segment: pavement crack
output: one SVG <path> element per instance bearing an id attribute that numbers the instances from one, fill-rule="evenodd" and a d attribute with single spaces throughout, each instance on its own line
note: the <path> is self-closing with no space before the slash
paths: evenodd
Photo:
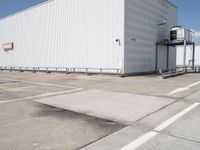
<path id="1" fill-rule="evenodd" d="M 124 126 L 111 133 L 107 134 L 106 135 L 99 138 L 84 145 L 74 150 L 80 150 L 88 146 L 101 140 L 102 139 L 103 139 L 121 130 L 127 127 L 128 126 Z"/>
<path id="2" fill-rule="evenodd" d="M 13 83 L 19 83 L 21 81 L 7 81 L 5 82 L 0 82 L 0 85 L 8 84 Z"/>
<path id="3" fill-rule="evenodd" d="M 180 101 L 181 100 L 175 100 L 175 101 L 164 106 L 157 110 L 153 111 L 153 112 L 148 114 L 145 116 L 144 116 L 137 120 L 128 124 L 128 125 L 132 125 L 146 118 L 147 117 L 148 117 L 154 114 L 155 113 L 156 113 L 168 107 L 169 106 L 174 104 Z"/>
<path id="4" fill-rule="evenodd" d="M 196 139 L 187 138 L 182 136 L 170 134 L 165 132 L 160 132 L 152 130 L 153 131 L 158 133 L 161 134 L 173 137 L 185 140 L 193 142 L 198 143 L 200 144 L 200 141 L 194 140 Z"/>

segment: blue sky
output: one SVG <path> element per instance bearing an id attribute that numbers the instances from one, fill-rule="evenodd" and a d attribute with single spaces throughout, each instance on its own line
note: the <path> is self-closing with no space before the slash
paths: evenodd
<path id="1" fill-rule="evenodd" d="M 195 32 L 196 41 L 195 39 L 196 44 L 200 44 L 200 10 L 199 8 L 200 4 L 200 0 L 172 0 L 170 1 L 178 7 L 178 24 L 181 25 L 186 28 L 191 29 L 197 32 Z"/>
<path id="2" fill-rule="evenodd" d="M 0 0 L 0 18 L 10 15 L 17 12 L 25 9 L 38 4 L 42 2 L 46 1 L 48 0 Z"/>
<path id="3" fill-rule="evenodd" d="M 178 24 L 190 29 L 192 29 L 200 31 L 200 0 L 171 0 L 171 2 L 175 4 L 177 7 L 178 5 L 178 14 L 179 12 L 178 20 Z"/>

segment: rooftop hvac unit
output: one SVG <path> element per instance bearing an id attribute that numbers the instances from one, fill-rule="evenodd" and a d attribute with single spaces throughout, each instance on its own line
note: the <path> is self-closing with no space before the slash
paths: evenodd
<path id="1" fill-rule="evenodd" d="M 173 41 L 182 41 L 186 40 L 188 42 L 192 42 L 192 31 L 182 28 L 184 27 L 178 26 L 176 26 L 172 28 L 170 32 L 170 40 Z"/>

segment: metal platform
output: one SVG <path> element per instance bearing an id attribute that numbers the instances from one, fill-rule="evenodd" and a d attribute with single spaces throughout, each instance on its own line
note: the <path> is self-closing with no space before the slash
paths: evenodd
<path id="1" fill-rule="evenodd" d="M 159 72 L 162 78 L 166 78 L 173 77 L 175 76 L 184 74 L 189 72 L 192 73 L 200 73 L 200 66 L 195 66 L 195 42 L 192 42 L 184 40 L 176 40 L 172 41 L 168 40 L 164 40 L 156 43 L 156 69 L 157 71 L 158 54 L 158 46 L 166 46 L 167 48 L 167 60 L 166 64 L 167 68 L 168 71 L 164 71 L 160 70 Z M 177 46 L 184 46 L 184 56 L 183 61 L 184 59 L 184 65 L 180 67 L 176 67 L 178 68 L 175 70 L 170 70 L 169 67 L 169 47 L 175 47 Z M 186 66 L 186 46 L 188 45 L 192 45 L 193 47 L 192 66 Z M 181 70 L 179 69 L 182 68 Z"/>
<path id="2" fill-rule="evenodd" d="M 168 69 L 169 67 L 169 47 L 171 47 L 182 46 L 180 45 L 184 46 L 184 63 L 186 60 L 186 46 L 188 45 L 192 45 L 193 47 L 193 52 L 192 65 L 193 69 L 195 65 L 195 42 L 190 42 L 182 40 L 184 41 L 173 41 L 165 40 L 163 41 L 157 42 L 156 45 L 156 67 L 155 67 L 157 71 L 158 54 L 158 46 L 166 46 L 167 48 L 167 60 L 166 65 Z M 186 66 L 185 63 L 184 66 Z"/>

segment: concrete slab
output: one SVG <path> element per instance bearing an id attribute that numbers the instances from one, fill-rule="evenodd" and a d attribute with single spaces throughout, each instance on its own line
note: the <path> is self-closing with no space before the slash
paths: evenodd
<path id="1" fill-rule="evenodd" d="M 151 129 L 154 129 L 155 128 L 170 118 L 175 115 L 182 111 L 191 105 L 191 103 L 186 101 L 178 101 L 173 104 L 168 106 L 163 109 L 158 111 L 147 117 L 132 125 L 137 126 L 139 126 Z"/>
<path id="2" fill-rule="evenodd" d="M 2 101 L 6 101 L 23 98 L 34 96 L 51 93 L 55 93 L 58 92 L 71 90 L 71 88 L 59 87 L 43 85 L 34 84 L 21 82 L 14 82 L 10 81 L 12 82 L 6 82 L 2 85 L 0 87 L 0 102 Z"/>
<path id="3" fill-rule="evenodd" d="M 21 72 L 16 72 L 0 71 L 0 78 L 6 78 L 16 80 L 23 80 L 33 82 L 37 82 L 55 84 L 65 86 L 69 86 L 83 88 L 88 90 L 92 89 L 96 89 L 108 91 L 121 92 L 137 94 L 143 95 L 160 96 L 167 96 L 177 98 L 184 98 L 200 90 L 200 86 L 195 86 L 195 88 L 182 92 L 178 93 L 174 95 L 167 95 L 178 88 L 183 88 L 196 82 L 200 81 L 200 74 L 186 74 L 182 76 L 179 76 L 165 80 L 159 78 L 159 76 L 153 75 L 141 76 L 137 76 L 122 78 L 115 76 L 107 76 L 95 75 L 89 76 L 82 74 L 70 74 L 66 75 L 66 74 L 53 73 L 49 74 L 45 73 L 35 73 L 27 72 L 19 73 Z"/>
<path id="4" fill-rule="evenodd" d="M 133 127 L 129 126 L 129 127 L 124 128 L 96 142 L 82 148 L 80 149 L 83 150 L 120 150 L 148 132 L 148 130 L 143 128 L 137 127 Z M 139 150 L 196 150 L 200 148 L 200 143 L 187 140 L 180 138 L 175 137 L 161 134 L 159 134 L 157 135 L 145 143 L 141 145 L 136 149 Z"/>
<path id="5" fill-rule="evenodd" d="M 199 106 L 193 110 L 185 115 L 174 123 L 164 130 L 164 133 L 181 137 L 192 140 L 197 141 L 200 143 L 200 129 L 199 131 L 200 123 L 200 106 Z M 199 148 L 200 150 L 200 147 Z"/>
<path id="6" fill-rule="evenodd" d="M 70 150 L 77 149 L 82 146 L 99 139 L 112 133 L 122 128 L 123 125 L 113 122 L 96 118 L 83 115 L 44 105 L 35 102 L 29 101 L 18 101 L 16 102 L 8 103 L 0 105 L 0 149 L 3 150 Z"/>
<path id="7" fill-rule="evenodd" d="M 80 149 L 83 150 L 119 150 L 130 143 L 138 138 L 142 135 L 149 131 L 148 130 L 141 128 L 137 127 L 129 126 L 127 127 L 122 129 L 94 143 L 89 145 L 82 148 Z"/>
<path id="8" fill-rule="evenodd" d="M 86 91 L 75 93 L 63 95 L 47 98 L 36 100 L 38 102 L 52 106 L 72 111 L 89 115 L 118 122 L 126 124 L 130 124 L 164 107 L 169 104 L 174 102 L 176 100 L 165 98 L 148 96 L 144 96 L 124 93 L 113 92 L 109 92 L 98 90 L 88 90 L 90 91 Z"/>
<path id="9" fill-rule="evenodd" d="M 137 148 L 137 150 L 199 150 L 200 148 L 200 143 L 195 142 L 179 138 L 178 138 L 171 136 L 160 134 L 154 137 L 154 138 L 150 140 L 146 143 Z"/>
<path id="10" fill-rule="evenodd" d="M 197 92 L 185 98 L 188 100 L 195 101 L 196 101 L 200 102 L 200 91 Z"/>

